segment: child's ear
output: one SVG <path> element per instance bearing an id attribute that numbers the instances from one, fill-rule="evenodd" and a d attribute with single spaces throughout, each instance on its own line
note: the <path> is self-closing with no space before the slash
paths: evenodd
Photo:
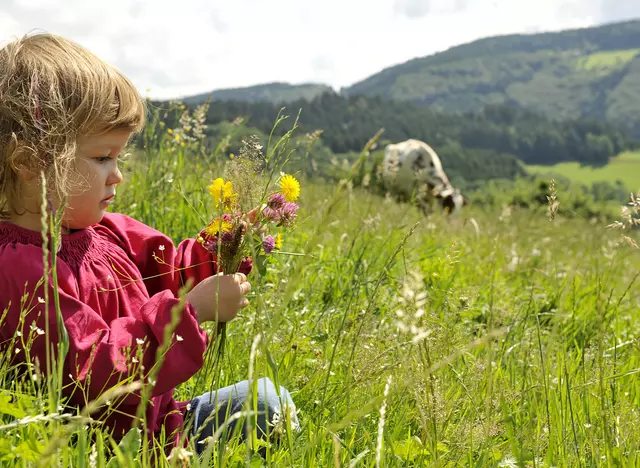
<path id="1" fill-rule="evenodd" d="M 14 141 L 9 150 L 9 157 L 11 161 L 11 167 L 21 181 L 29 181 L 37 177 L 38 175 L 37 171 L 33 164 L 35 160 L 35 153 L 34 149 L 27 145 L 26 145 L 19 141 Z"/>

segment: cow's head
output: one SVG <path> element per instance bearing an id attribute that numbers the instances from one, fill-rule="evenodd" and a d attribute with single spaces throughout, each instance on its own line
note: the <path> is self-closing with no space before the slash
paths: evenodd
<path id="1" fill-rule="evenodd" d="M 449 193 L 443 193 L 438 198 L 444 212 L 449 215 L 459 211 L 464 206 L 468 204 L 467 200 L 462 196 L 458 189 L 453 190 L 447 192 Z"/>

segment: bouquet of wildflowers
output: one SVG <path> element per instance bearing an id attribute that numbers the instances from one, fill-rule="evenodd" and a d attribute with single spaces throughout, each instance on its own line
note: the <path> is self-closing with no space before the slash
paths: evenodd
<path id="1" fill-rule="evenodd" d="M 233 181 L 216 178 L 208 188 L 219 214 L 201 230 L 198 236 L 198 242 L 217 259 L 218 273 L 231 274 L 238 272 L 248 273 L 250 267 L 257 267 L 261 273 L 265 272 L 267 260 L 282 247 L 282 230 L 288 230 L 294 226 L 299 206 L 295 203 L 300 194 L 300 185 L 295 177 L 281 172 L 278 180 L 279 190 L 268 193 L 261 204 L 246 212 L 242 211 L 240 196 L 234 190 Z M 216 341 L 219 343 L 217 357 L 223 352 L 227 324 L 219 321 Z"/>
<path id="2" fill-rule="evenodd" d="M 227 274 L 232 274 L 242 270 L 243 266 L 253 264 L 253 256 L 268 256 L 280 249 L 283 235 L 279 232 L 274 235 L 268 232 L 270 227 L 292 228 L 296 219 L 298 206 L 295 202 L 300 194 L 300 184 L 293 176 L 281 173 L 279 184 L 281 189 L 270 194 L 265 203 L 245 213 L 239 210 L 238 201 L 238 194 L 234 192 L 232 182 L 219 177 L 207 188 L 215 201 L 216 209 L 222 209 L 223 213 L 215 218 L 199 233 L 198 241 L 203 247 L 216 256 L 219 270 Z"/>

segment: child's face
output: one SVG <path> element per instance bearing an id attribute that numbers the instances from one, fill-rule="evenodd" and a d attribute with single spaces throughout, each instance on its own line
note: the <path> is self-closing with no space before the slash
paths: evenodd
<path id="1" fill-rule="evenodd" d="M 64 224 L 67 229 L 81 229 L 97 223 L 101 221 L 107 208 L 115 195 L 117 186 L 122 180 L 122 175 L 118 167 L 118 155 L 126 145 L 131 134 L 128 130 L 119 129 L 98 136 L 80 137 L 77 142 L 77 149 L 75 159 L 76 180 L 74 177 L 74 186 L 78 185 L 69 195 L 64 215 Z"/>

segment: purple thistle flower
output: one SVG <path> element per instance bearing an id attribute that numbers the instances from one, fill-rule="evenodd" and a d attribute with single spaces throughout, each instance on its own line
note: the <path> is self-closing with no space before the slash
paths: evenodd
<path id="1" fill-rule="evenodd" d="M 296 218 L 296 212 L 298 209 L 298 204 L 291 202 L 286 202 L 280 211 L 280 223 L 284 226 L 290 225 Z"/>
<path id="2" fill-rule="evenodd" d="M 283 194 L 279 193 L 275 193 L 271 195 L 267 201 L 267 206 L 272 209 L 277 210 L 281 208 L 282 208 L 285 203 L 285 198 Z"/>
<path id="3" fill-rule="evenodd" d="M 275 247 L 275 241 L 272 235 L 265 235 L 263 239 L 262 245 L 264 250 L 266 254 L 270 254 L 273 250 Z"/>

